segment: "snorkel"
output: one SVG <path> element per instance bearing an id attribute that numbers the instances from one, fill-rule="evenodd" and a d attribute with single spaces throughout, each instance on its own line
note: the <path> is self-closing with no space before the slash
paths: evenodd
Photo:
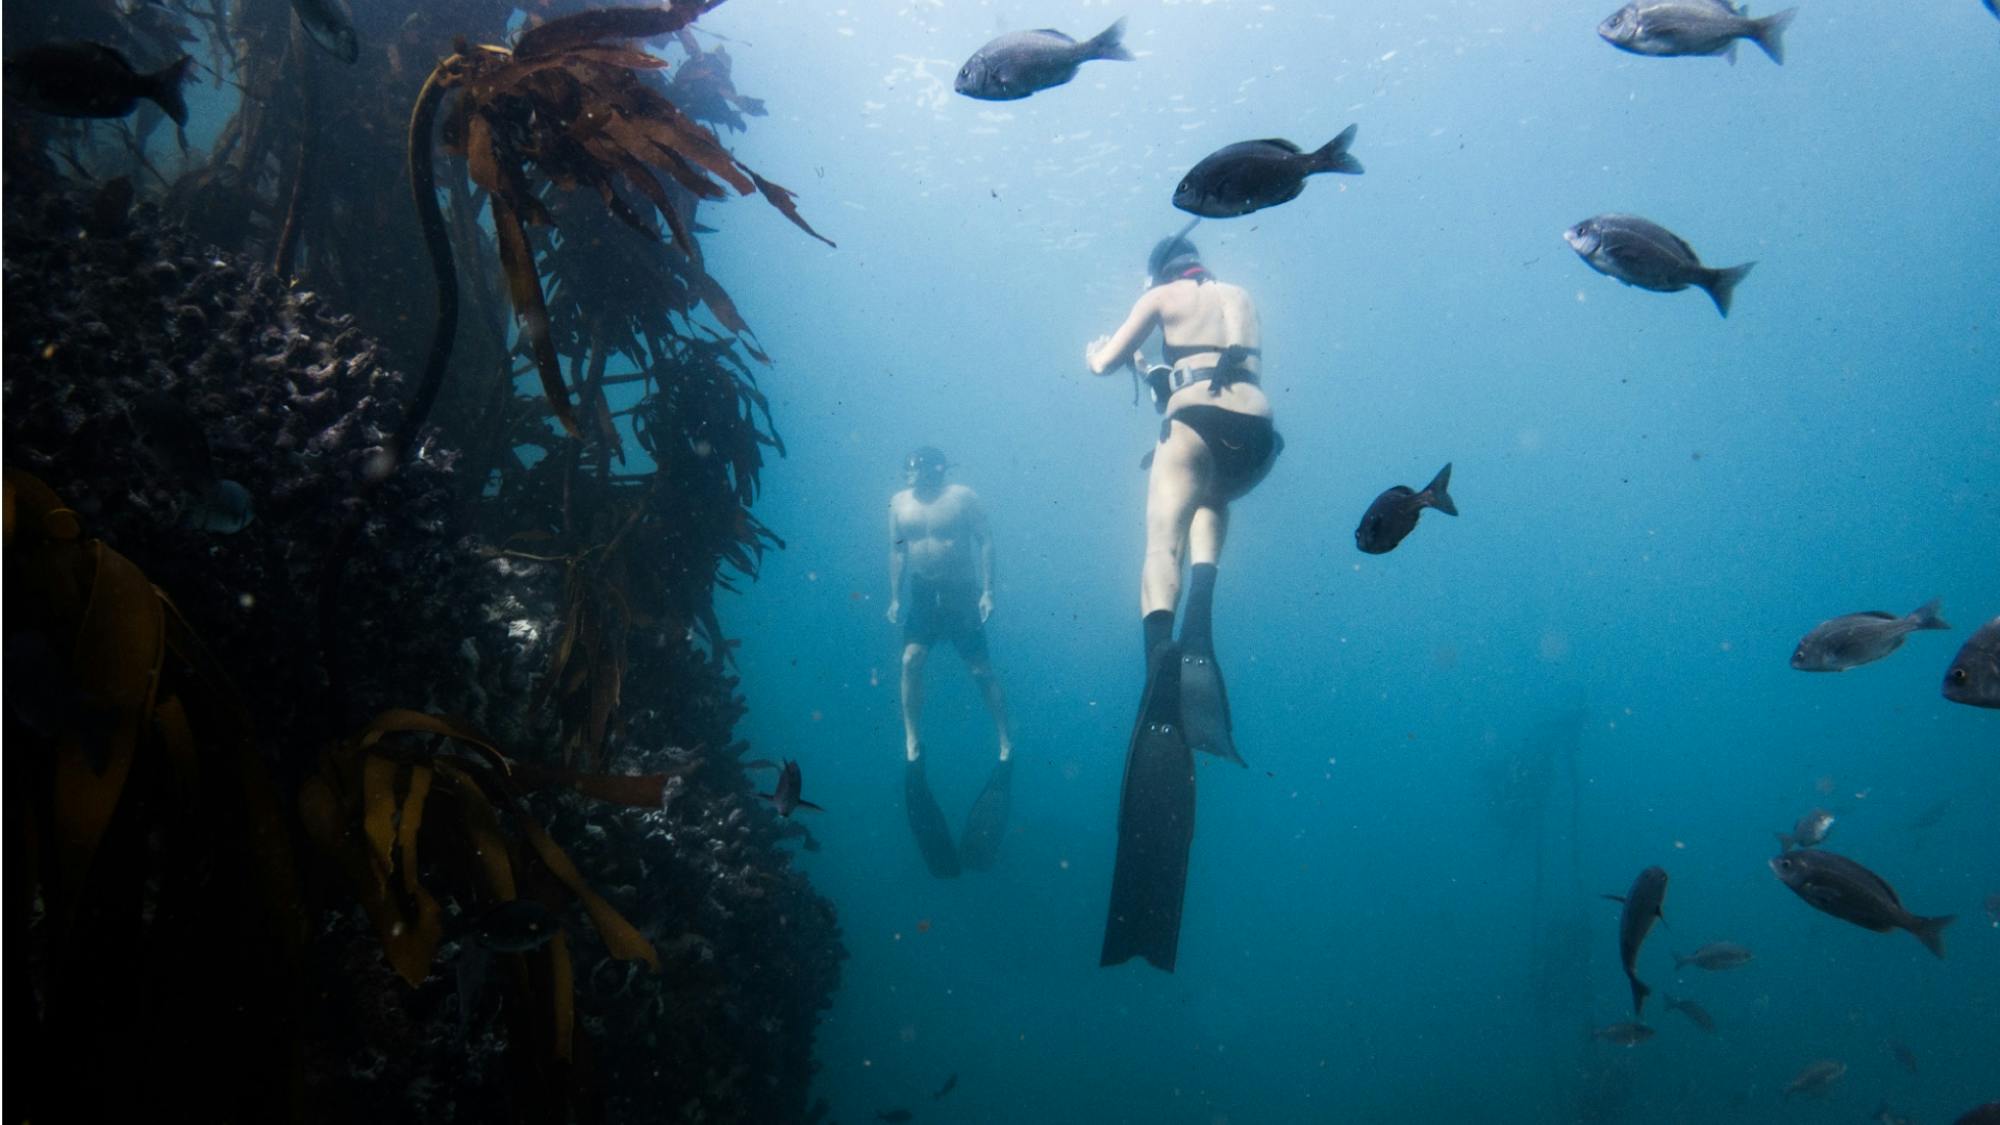
<path id="1" fill-rule="evenodd" d="M 1201 264 L 1198 250 L 1187 236 L 1202 219 L 1198 216 L 1188 222 L 1174 234 L 1156 243 L 1148 257 L 1147 274 L 1143 287 L 1145 291 L 1185 278 L 1198 279 L 1209 272 Z M 1132 366 L 1134 405 L 1138 405 L 1141 396 L 1140 389 L 1142 381 L 1150 394 L 1157 413 L 1164 413 L 1171 391 L 1169 384 L 1171 367 L 1164 364 L 1150 365 L 1142 374 L 1137 365 Z"/>

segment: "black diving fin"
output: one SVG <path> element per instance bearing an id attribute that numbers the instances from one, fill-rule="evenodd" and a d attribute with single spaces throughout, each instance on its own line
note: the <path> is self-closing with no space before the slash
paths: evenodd
<path id="1" fill-rule="evenodd" d="M 975 870 L 987 870 L 994 866 L 1005 831 L 1010 809 L 1010 799 L 1012 759 L 999 761 L 970 809 L 958 854 L 965 868 Z"/>
<path id="2" fill-rule="evenodd" d="M 1118 965 L 1137 955 L 1168 973 L 1174 970 L 1194 824 L 1195 796 L 1193 757 L 1181 728 L 1182 678 L 1177 672 L 1181 662 L 1180 645 L 1169 642 L 1155 652 L 1129 747 L 1121 794 L 1116 858 L 1100 965 Z"/>
<path id="3" fill-rule="evenodd" d="M 960 875 L 960 859 L 954 844 L 949 827 L 925 779 L 923 763 L 920 759 L 909 761 L 906 766 L 905 796 L 906 810 L 911 829 L 931 874 L 938 878 L 950 878 Z"/>
<path id="4" fill-rule="evenodd" d="M 1185 738 L 1190 748 L 1210 753 L 1241 766 L 1247 766 L 1235 747 L 1226 685 L 1214 653 L 1205 647 L 1188 646 L 1182 650 L 1180 661 L 1181 712 Z"/>

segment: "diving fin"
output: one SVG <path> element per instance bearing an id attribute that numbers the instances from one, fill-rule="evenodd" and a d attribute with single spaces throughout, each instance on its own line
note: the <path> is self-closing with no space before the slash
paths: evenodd
<path id="1" fill-rule="evenodd" d="M 1196 651 L 1191 647 L 1183 649 L 1180 659 L 1181 713 L 1185 740 L 1192 749 L 1205 751 L 1241 766 L 1247 766 L 1234 745 L 1230 712 L 1226 688 L 1218 663 L 1212 651 Z"/>
<path id="2" fill-rule="evenodd" d="M 913 834 L 932 875 L 938 878 L 951 878 L 960 874 L 960 861 L 947 823 L 925 779 L 923 764 L 920 759 L 908 762 L 906 767 L 905 796 L 906 811 Z"/>
<path id="3" fill-rule="evenodd" d="M 1009 813 L 1012 762 L 1010 758 L 997 763 L 969 812 L 959 851 L 964 867 L 975 870 L 987 870 L 994 866 L 1005 831 Z"/>
<path id="4" fill-rule="evenodd" d="M 1194 822 L 1195 791 L 1192 754 L 1180 728 L 1182 677 L 1176 673 L 1182 660 L 1179 644 L 1168 642 L 1155 651 L 1128 752 L 1121 794 L 1116 858 L 1100 965 L 1110 967 L 1138 955 L 1164 971 L 1174 970 Z"/>

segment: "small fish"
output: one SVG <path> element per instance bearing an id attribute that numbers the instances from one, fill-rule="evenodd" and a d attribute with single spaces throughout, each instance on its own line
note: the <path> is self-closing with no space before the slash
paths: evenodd
<path id="1" fill-rule="evenodd" d="M 1955 805 L 1955 798 L 1948 796 L 1930 805 L 1911 822 L 1910 828 L 1915 831 L 1923 831 L 1936 827 L 1952 810 Z"/>
<path id="2" fill-rule="evenodd" d="M 1914 915 L 1903 907 L 1895 891 L 1876 874 L 1848 858 L 1820 849 L 1786 852 L 1767 861 L 1776 875 L 1805 902 L 1825 913 L 1878 933 L 1905 928 L 1941 960 L 1945 956 L 1940 933 L 1956 916 L 1925 917 Z"/>
<path id="3" fill-rule="evenodd" d="M 1083 62 L 1097 60 L 1130 61 L 1133 57 L 1121 44 L 1125 23 L 1122 18 L 1092 38 L 1080 43 L 1061 31 L 1045 29 L 1003 34 L 985 44 L 967 60 L 956 76 L 954 87 L 957 94 L 980 100 L 996 101 L 1017 100 L 1072 81 Z"/>
<path id="4" fill-rule="evenodd" d="M 1691 246 L 1676 234 L 1642 217 L 1609 212 L 1582 221 L 1563 232 L 1565 241 L 1592 268 L 1623 283 L 1656 292 L 1677 292 L 1694 285 L 1708 293 L 1722 316 L 1728 316 L 1735 288 L 1757 263 L 1749 262 L 1722 270 L 1704 266 Z"/>
<path id="5" fill-rule="evenodd" d="M 181 524 L 187 528 L 221 534 L 232 534 L 245 528 L 254 519 L 254 507 L 249 491 L 236 481 L 224 479 L 216 481 L 200 495 L 194 497 L 182 513 Z"/>
<path id="6" fill-rule="evenodd" d="M 316 44 L 341 61 L 351 64 L 357 61 L 359 56 L 359 42 L 350 12 L 343 0 L 291 0 L 292 6 L 306 32 Z"/>
<path id="7" fill-rule="evenodd" d="M 1697 949 L 1692 955 L 1684 956 L 1677 953 L 1672 954 L 1677 971 L 1691 964 L 1704 970 L 1719 971 L 1740 967 L 1750 962 L 1754 958 L 1752 952 L 1742 945 L 1725 941 L 1709 943 Z"/>
<path id="8" fill-rule="evenodd" d="M 1919 1072 L 1918 1062 L 1914 1053 L 1907 1045 L 1899 1041 L 1893 1040 L 1887 1042 L 1892 1054 L 1900 1064 L 1910 1073 L 1914 1075 Z"/>
<path id="9" fill-rule="evenodd" d="M 1915 1125 L 1914 1119 L 1894 1112 L 1884 1101 L 1878 1107 L 1870 1119 L 1880 1125 Z"/>
<path id="10" fill-rule="evenodd" d="M 1626 896 L 1607 895 L 1603 897 L 1623 904 L 1619 926 L 1619 947 L 1622 966 L 1631 986 L 1635 1017 L 1642 1015 L 1643 1002 L 1651 990 L 1636 976 L 1635 967 L 1638 951 L 1654 923 L 1663 917 L 1663 903 L 1668 877 L 1666 872 L 1658 866 L 1649 866 L 1637 876 Z"/>
<path id="11" fill-rule="evenodd" d="M 801 807 L 818 811 L 825 811 L 822 807 L 801 798 L 802 778 L 800 768 L 795 761 L 788 759 L 784 762 L 772 794 L 759 794 L 762 798 L 771 801 L 781 817 L 789 818 L 795 810 Z"/>
<path id="12" fill-rule="evenodd" d="M 180 88 L 194 60 L 189 55 L 151 74 L 139 74 L 118 50 L 92 41 L 59 41 L 28 48 L 5 59 L 4 82 L 7 95 L 34 110 L 60 116 L 91 118 L 117 118 L 132 114 L 141 98 L 156 102 L 176 124 L 185 127 L 190 116 Z"/>
<path id="13" fill-rule="evenodd" d="M 2000 709 L 2000 617 L 1995 617 L 1978 628 L 1958 652 L 1943 679 L 1942 694 L 1948 701 L 1977 707 Z"/>
<path id="14" fill-rule="evenodd" d="M 1956 1120 L 1955 1125 L 2000 1125 L 2000 1101 L 1987 1103 L 1968 1111 Z"/>
<path id="15" fill-rule="evenodd" d="M 1664 994 L 1665 1006 L 1670 1010 L 1679 1012 L 1706 1033 L 1715 1034 L 1716 1026 L 1712 1017 L 1704 1008 L 1694 1001 L 1676 997 L 1670 994 Z"/>
<path id="16" fill-rule="evenodd" d="M 958 1082 L 958 1077 L 956 1073 L 952 1073 L 946 1079 L 939 1090 L 933 1094 L 933 1100 L 940 1100 L 955 1089 Z"/>
<path id="17" fill-rule="evenodd" d="M 1988 894 L 1984 901 L 1984 907 L 1990 925 L 1996 928 L 2000 928 L 2000 892 Z"/>
<path id="18" fill-rule="evenodd" d="M 874 1120 L 891 1123 L 904 1123 L 913 1120 L 913 1113 L 907 1109 L 897 1108 L 877 1112 Z"/>
<path id="19" fill-rule="evenodd" d="M 1911 632 L 1926 630 L 1947 630 L 1952 627 L 1938 616 L 1942 600 L 1934 598 L 1901 618 L 1883 611 L 1870 611 L 1839 616 L 1819 624 L 1801 639 L 1791 659 L 1791 666 L 1797 670 L 1813 672 L 1837 672 L 1882 659 L 1898 649 Z"/>
<path id="20" fill-rule="evenodd" d="M 1623 1022 L 1592 1030 L 1592 1038 L 1628 1047 L 1652 1038 L 1656 1033 L 1652 1027 L 1636 1022 Z"/>
<path id="21" fill-rule="evenodd" d="M 1782 1097 L 1787 1099 L 1796 1093 L 1821 1098 L 1847 1071 L 1845 1063 L 1833 1060 L 1818 1060 L 1804 1067 L 1785 1088 Z"/>
<path id="22" fill-rule="evenodd" d="M 1817 846 L 1825 840 L 1828 831 L 1836 819 L 1834 815 L 1823 809 L 1816 808 L 1796 820 L 1792 833 L 1775 833 L 1776 837 L 1781 846 L 1781 851 Z"/>
<path id="23" fill-rule="evenodd" d="M 1718 0 L 1633 0 L 1598 24 L 1598 35 L 1613 46 L 1635 54 L 1660 57 L 1705 56 L 1724 55 L 1734 64 L 1737 40 L 1745 38 L 1755 43 L 1777 64 L 1783 64 L 1782 34 L 1797 13 L 1796 7 L 1763 18 L 1751 18 L 1742 10 Z"/>
<path id="24" fill-rule="evenodd" d="M 505 953 L 527 953 L 548 944 L 561 929 L 560 921 L 549 907 L 538 901 L 527 899 L 514 899 L 489 908 L 467 922 L 461 936 L 463 940 L 494 952 Z"/>
<path id="25" fill-rule="evenodd" d="M 1372 502 L 1355 531 L 1356 546 L 1365 553 L 1384 554 L 1394 549 L 1414 528 L 1423 509 L 1432 508 L 1454 517 L 1459 514 L 1447 490 L 1453 465 L 1448 462 L 1422 491 L 1413 491 L 1406 486 L 1398 485 L 1385 490 Z"/>
<path id="26" fill-rule="evenodd" d="M 1304 190 L 1306 176 L 1322 173 L 1363 174 L 1363 166 L 1349 151 L 1359 126 L 1351 124 L 1331 141 L 1309 154 L 1288 140 L 1274 138 L 1234 143 L 1212 153 L 1197 163 L 1177 185 L 1172 201 L 1175 207 L 1196 215 L 1211 218 L 1238 217 L 1294 199 Z"/>

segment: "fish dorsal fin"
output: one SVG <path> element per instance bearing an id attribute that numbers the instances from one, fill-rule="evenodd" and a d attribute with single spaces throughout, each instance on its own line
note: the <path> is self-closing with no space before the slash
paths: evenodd
<path id="1" fill-rule="evenodd" d="M 1256 143 L 1273 146 L 1296 155 L 1302 151 L 1298 145 L 1288 140 L 1280 138 L 1265 138 Z"/>
<path id="2" fill-rule="evenodd" d="M 1610 894 L 1602 894 L 1602 898 L 1622 904 L 1626 903 L 1626 896 Z"/>
<path id="3" fill-rule="evenodd" d="M 1864 611 L 1855 615 L 1856 616 L 1874 618 L 1884 620 L 1901 620 L 1899 615 L 1877 610 Z"/>
<path id="4" fill-rule="evenodd" d="M 1051 28 L 1040 28 L 1032 30 L 1031 34 L 1047 35 L 1055 37 L 1069 43 L 1076 43 L 1073 37 L 1059 30 Z"/>

